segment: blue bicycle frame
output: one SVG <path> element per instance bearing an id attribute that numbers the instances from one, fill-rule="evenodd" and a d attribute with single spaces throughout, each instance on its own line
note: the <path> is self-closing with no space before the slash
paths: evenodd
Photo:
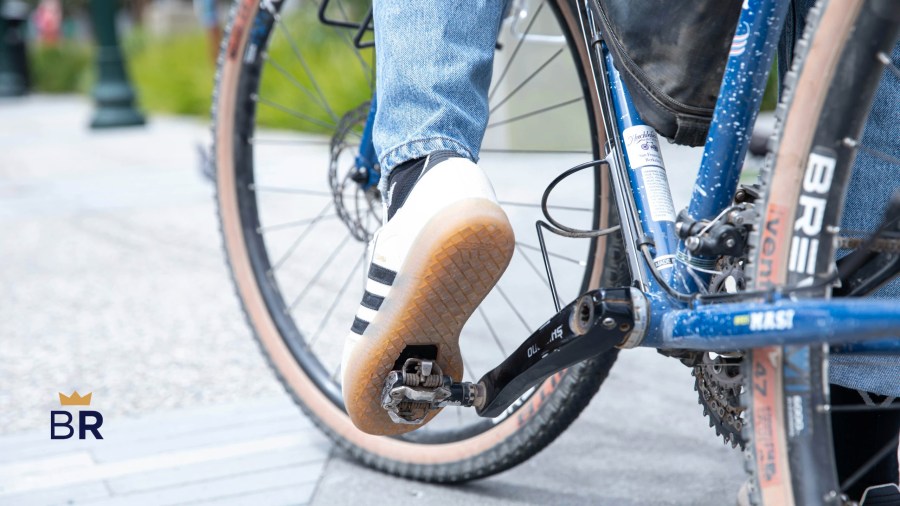
<path id="1" fill-rule="evenodd" d="M 774 293 L 756 300 L 730 303 L 688 302 L 673 296 L 651 273 L 638 244 L 652 243 L 652 263 L 666 285 L 681 292 L 696 293 L 707 279 L 703 271 L 713 269 L 716 260 L 690 256 L 676 234 L 671 197 L 655 132 L 643 122 L 599 35 L 589 0 L 580 3 L 581 20 L 597 83 L 596 92 L 612 117 L 604 118 L 609 143 L 607 159 L 619 210 L 623 237 L 635 286 L 643 295 L 645 320 L 641 322 L 642 332 L 625 345 L 657 348 L 726 351 L 780 345 L 830 343 L 845 353 L 900 353 L 900 339 L 884 339 L 900 335 L 900 306 L 894 301 L 871 299 L 794 299 Z M 745 0 L 738 24 L 687 215 L 696 220 L 712 220 L 732 205 L 742 166 L 788 8 L 787 0 Z M 358 159 L 359 168 L 372 174 L 371 113 Z M 646 153 L 628 148 L 640 145 Z"/>

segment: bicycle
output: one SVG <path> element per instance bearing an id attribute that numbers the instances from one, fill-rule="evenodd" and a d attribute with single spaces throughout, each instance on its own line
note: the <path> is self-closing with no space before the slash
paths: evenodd
<path id="1" fill-rule="evenodd" d="M 900 354 L 900 342 L 890 338 L 900 322 L 900 311 L 888 301 L 827 298 L 839 282 L 841 295 L 864 295 L 896 274 L 900 205 L 895 197 L 873 235 L 849 237 L 838 229 L 846 187 L 861 131 L 882 69 L 900 73 L 889 57 L 900 21 L 887 1 L 821 1 L 814 8 L 785 83 L 767 163 L 758 186 L 738 184 L 750 128 L 755 120 L 787 2 L 747 0 L 739 21 L 750 27 L 746 51 L 729 58 L 716 112 L 689 210 L 669 219 L 654 220 L 670 198 L 665 180 L 648 191 L 640 155 L 623 147 L 623 134 L 639 132 L 652 149 L 656 134 L 642 123 L 599 32 L 594 0 L 548 0 L 537 5 L 515 2 L 498 45 L 498 69 L 490 92 L 492 118 L 481 164 L 491 175 L 519 238 L 511 267 L 463 331 L 463 350 L 487 343 L 496 348 L 464 355 L 467 382 L 441 377 L 446 394 L 430 390 L 432 406 L 450 406 L 424 429 L 394 438 L 369 437 L 354 428 L 343 411 L 339 385 L 340 339 L 323 339 L 325 335 L 343 336 L 357 303 L 366 243 L 380 223 L 377 165 L 369 127 L 374 109 L 371 11 L 366 2 L 323 1 L 286 11 L 278 0 L 236 0 L 221 50 L 213 112 L 219 214 L 229 265 L 250 326 L 283 384 L 314 422 L 338 444 L 366 465 L 400 476 L 433 482 L 459 482 L 488 476 L 526 461 L 567 428 L 598 390 L 622 348 L 650 346 L 691 366 L 705 407 L 728 442 L 745 447 L 753 500 L 761 504 L 842 504 L 848 480 L 838 483 L 829 417 L 843 408 L 829 405 L 827 371 L 829 352 Z M 290 135 L 256 128 L 257 119 L 279 113 L 316 134 Z M 423 372 L 421 361 L 402 369 L 386 389 L 385 406 L 405 398 L 400 383 Z M 814 231 L 785 226 L 802 218 L 813 198 L 822 216 Z M 517 146 L 518 125 L 537 120 L 546 135 Z M 554 312 L 519 308 L 548 300 L 534 293 L 535 278 L 550 291 Z M 533 105 L 542 95 L 528 89 L 546 78 L 556 90 L 548 105 Z M 503 158 L 527 157 L 528 175 L 504 173 Z M 837 245 L 858 251 L 836 271 L 834 257 Z M 498 323 L 497 314 L 525 328 L 527 339 Z M 315 78 L 313 68 L 341 76 L 327 83 Z M 313 166 L 314 171 L 284 170 L 287 162 Z M 345 235 L 317 234 L 313 233 L 329 224 Z M 277 78 L 293 88 L 290 95 L 271 84 Z M 537 245 L 523 241 L 537 223 Z M 553 192 L 564 191 L 565 204 L 551 203 Z M 523 49 L 534 66 L 521 68 Z M 472 369 L 491 371 L 476 381 Z"/>

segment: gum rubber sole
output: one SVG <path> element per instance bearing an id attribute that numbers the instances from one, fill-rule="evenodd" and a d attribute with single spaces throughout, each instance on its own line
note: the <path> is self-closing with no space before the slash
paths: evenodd
<path id="1" fill-rule="evenodd" d="M 358 336 L 348 358 L 351 365 L 344 373 L 343 395 L 347 411 L 354 424 L 363 431 L 375 435 L 397 435 L 415 430 L 423 425 L 394 424 L 380 403 L 384 381 L 405 347 L 409 345 L 437 345 L 436 364 L 456 381 L 462 381 L 463 366 L 459 343 L 459 335 L 465 323 L 500 278 L 507 267 L 514 251 L 514 234 L 506 215 L 497 204 L 485 199 L 468 199 L 449 206 L 430 219 L 412 245 L 387 298 L 362 336 Z M 436 415 L 436 411 L 426 417 L 425 424 Z"/>

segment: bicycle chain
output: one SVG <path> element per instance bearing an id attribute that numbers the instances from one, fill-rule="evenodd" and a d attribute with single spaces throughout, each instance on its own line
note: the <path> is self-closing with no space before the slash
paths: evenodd
<path id="1" fill-rule="evenodd" d="M 696 378 L 694 388 L 698 393 L 698 402 L 703 408 L 703 414 L 708 417 L 710 426 L 723 438 L 725 444 L 731 443 L 732 449 L 740 445 L 743 451 L 745 444 L 745 440 L 742 435 L 744 407 L 740 404 L 740 397 L 743 380 L 740 374 L 733 377 L 729 377 L 721 372 L 715 372 L 713 364 L 707 361 L 722 359 L 710 359 L 705 354 L 704 362 L 694 367 L 691 374 Z M 737 361 L 731 366 L 738 367 Z"/>
<path id="2" fill-rule="evenodd" d="M 740 359 L 730 359 L 722 356 L 710 357 L 707 352 L 692 358 L 692 374 L 695 378 L 694 390 L 698 392 L 698 402 L 703 408 L 703 414 L 709 418 L 709 424 L 724 440 L 725 444 L 731 443 L 733 448 L 739 445 L 744 449 L 745 441 L 741 433 L 743 427 L 742 414 L 744 409 L 740 401 L 740 396 L 743 380 L 740 370 Z M 709 290 L 713 293 L 719 293 L 744 290 L 746 286 L 742 263 L 736 260 L 722 259 L 719 264 L 719 273 L 710 280 Z"/>

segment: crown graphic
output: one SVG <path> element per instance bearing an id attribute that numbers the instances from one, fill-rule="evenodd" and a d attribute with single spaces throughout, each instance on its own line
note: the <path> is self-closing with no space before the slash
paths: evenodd
<path id="1" fill-rule="evenodd" d="M 88 406 L 90 405 L 92 393 L 89 393 L 83 396 L 79 395 L 77 391 L 73 391 L 73 392 L 70 396 L 66 396 L 66 395 L 60 392 L 59 395 L 60 404 L 64 406 L 69 405 L 83 405 Z"/>

